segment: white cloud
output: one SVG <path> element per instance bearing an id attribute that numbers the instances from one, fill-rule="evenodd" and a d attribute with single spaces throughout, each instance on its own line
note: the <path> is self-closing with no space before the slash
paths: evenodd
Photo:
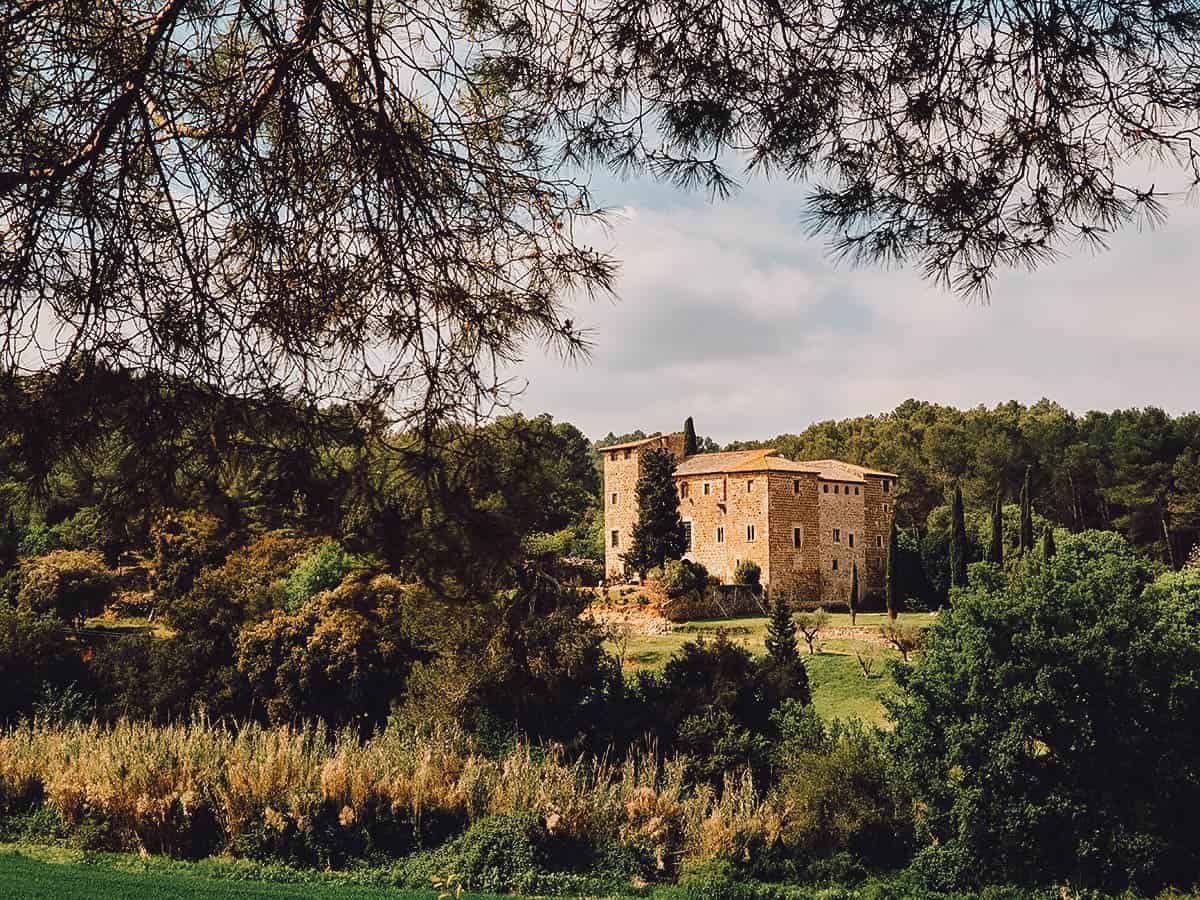
<path id="1" fill-rule="evenodd" d="M 1178 205 L 1161 231 L 1115 235 L 1109 253 L 1076 254 L 1033 273 L 1006 273 L 995 281 L 990 304 L 967 304 L 908 270 L 856 269 L 833 265 L 820 242 L 805 237 L 798 221 L 803 195 L 797 186 L 758 185 L 729 202 L 710 205 L 695 197 L 674 197 L 656 188 L 639 197 L 637 184 L 621 187 L 626 206 L 614 225 L 610 248 L 623 265 L 618 290 L 622 302 L 582 305 L 574 317 L 593 326 L 596 346 L 590 361 L 576 367 L 533 354 L 520 373 L 531 382 L 518 406 L 574 422 L 592 436 L 635 429 L 670 429 L 692 414 L 700 431 L 725 441 L 800 430 L 816 419 L 881 412 L 911 396 L 963 406 L 1051 397 L 1076 410 L 1152 404 L 1179 412 L 1200 406 L 1200 305 L 1195 302 L 1200 275 L 1200 210 Z"/>

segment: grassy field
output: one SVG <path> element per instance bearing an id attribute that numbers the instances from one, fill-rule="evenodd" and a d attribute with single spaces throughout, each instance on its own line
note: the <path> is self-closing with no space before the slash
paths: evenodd
<path id="1" fill-rule="evenodd" d="M 814 707 L 826 718 L 859 718 L 871 723 L 887 725 L 881 698 L 895 687 L 886 665 L 887 660 L 900 658 L 899 653 L 869 640 L 887 620 L 886 613 L 858 614 L 854 630 L 860 635 L 840 633 L 816 640 L 818 652 L 810 656 L 802 639 L 801 646 L 813 691 Z M 631 673 L 643 669 L 661 669 L 685 642 L 715 636 L 718 630 L 725 629 L 731 640 L 757 655 L 764 653 L 768 619 L 764 617 L 734 617 L 682 623 L 668 634 L 630 636 L 624 648 L 624 669 Z M 908 613 L 900 616 L 900 623 L 926 627 L 934 618 L 927 613 Z M 834 613 L 829 616 L 828 629 L 852 629 L 849 613 Z M 874 655 L 875 661 L 870 679 L 865 677 L 855 655 L 856 651 Z M 613 644 L 609 649 L 619 654 L 621 648 Z"/>
<path id="2" fill-rule="evenodd" d="M 336 883 L 336 876 L 323 876 L 319 873 L 304 873 L 300 883 L 282 883 L 255 876 L 255 867 L 231 862 L 182 863 L 158 858 L 148 859 L 116 854 L 85 855 L 79 851 L 60 848 L 0 845 L 0 900 L 29 900 L 46 897 L 55 900 L 124 900 L 143 897 L 158 900 L 233 900 L 237 898 L 341 900 L 431 900 L 438 895 L 433 891 L 408 891 L 384 887 L 363 887 Z M 481 900 L 490 895 L 465 894 L 461 896 Z"/>

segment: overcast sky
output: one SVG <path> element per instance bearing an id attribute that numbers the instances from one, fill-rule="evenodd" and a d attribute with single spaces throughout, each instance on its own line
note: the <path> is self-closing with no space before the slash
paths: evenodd
<path id="1" fill-rule="evenodd" d="M 597 201 L 619 210 L 613 232 L 598 242 L 622 262 L 617 302 L 579 303 L 573 317 L 594 330 L 591 358 L 574 365 L 532 349 L 519 375 L 529 383 L 517 407 L 572 422 L 593 438 L 634 430 L 674 430 L 693 414 L 698 432 L 724 442 L 800 431 L 813 421 L 887 411 L 909 397 L 966 407 L 1015 399 L 1028 404 L 1047 396 L 1077 411 L 1157 404 L 1175 413 L 1200 409 L 1200 210 L 1179 200 L 1171 204 L 1169 223 L 1152 233 L 1129 229 L 1112 238 L 1110 251 L 1094 254 L 1071 247 L 1067 258 L 1031 273 L 1009 272 L 996 280 L 989 305 L 966 302 L 908 271 L 835 265 L 821 240 L 806 237 L 801 222 L 803 190 L 784 183 L 750 183 L 733 199 L 709 204 L 707 198 L 643 181 L 622 183 L 604 179 L 592 182 Z"/>

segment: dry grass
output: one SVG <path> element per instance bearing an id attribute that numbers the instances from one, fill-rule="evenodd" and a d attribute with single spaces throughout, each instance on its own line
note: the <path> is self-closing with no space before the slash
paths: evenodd
<path id="1" fill-rule="evenodd" d="M 682 761 L 657 762 L 654 754 L 635 754 L 618 762 L 592 759 L 569 761 L 554 751 L 522 745 L 498 760 L 473 753 L 460 734 L 445 730 L 422 734 L 391 731 L 361 743 L 348 734 L 327 734 L 323 730 L 247 727 L 235 732 L 203 723 L 160 727 L 124 721 L 112 727 L 25 725 L 0 736 L 0 808 L 26 806 L 41 796 L 70 829 L 98 820 L 107 824 L 124 849 L 184 855 L 192 824 L 201 818 L 217 825 L 227 851 L 237 853 L 237 838 L 252 826 L 307 831 L 321 818 L 348 827 L 383 816 L 413 822 L 434 811 L 460 818 L 465 824 L 490 814 L 535 811 L 556 831 L 594 843 L 606 841 L 652 847 L 661 857 L 694 860 L 735 856 L 778 835 L 778 817 L 760 799 L 748 778 L 732 780 L 720 797 L 709 788 L 686 790 Z"/>

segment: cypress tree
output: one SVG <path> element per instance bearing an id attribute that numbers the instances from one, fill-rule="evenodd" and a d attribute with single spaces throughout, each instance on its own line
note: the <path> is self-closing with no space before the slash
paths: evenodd
<path id="1" fill-rule="evenodd" d="M 799 656 L 795 624 L 792 617 L 792 611 L 782 591 L 775 592 L 772 601 L 765 645 L 770 659 L 781 664 L 789 664 L 799 660 Z"/>
<path id="2" fill-rule="evenodd" d="M 951 587 L 965 587 L 967 582 L 967 539 L 962 496 L 960 486 L 956 483 L 953 491 L 950 554 L 950 581 Z"/>
<path id="3" fill-rule="evenodd" d="M 851 617 L 852 625 L 856 624 L 856 619 L 859 597 L 859 579 L 857 563 L 852 564 L 852 574 L 850 591 L 848 605 Z"/>
<path id="4" fill-rule="evenodd" d="M 897 593 L 898 589 L 896 582 L 896 567 L 899 550 L 898 543 L 898 529 L 893 519 L 890 527 L 887 553 L 885 585 L 887 611 L 891 622 L 896 620 L 899 610 L 899 598 Z"/>
<path id="5" fill-rule="evenodd" d="M 1003 565 L 1003 488 L 998 488 L 993 503 L 991 529 L 991 538 L 988 561 L 997 565 Z"/>
<path id="6" fill-rule="evenodd" d="M 692 417 L 689 416 L 685 421 L 684 426 L 684 439 L 683 454 L 685 457 L 697 454 L 699 450 L 697 438 Z"/>
<path id="7" fill-rule="evenodd" d="M 664 449 L 647 451 L 641 458 L 641 473 L 637 483 L 638 519 L 633 528 L 630 549 L 623 555 L 624 561 L 642 576 L 650 569 L 662 565 L 668 560 L 679 559 L 686 551 L 686 535 L 678 511 L 678 500 L 673 475 L 676 463 L 674 455 Z"/>
<path id="8" fill-rule="evenodd" d="M 1048 526 L 1044 531 L 1043 540 L 1043 554 L 1046 559 L 1052 558 L 1056 552 L 1052 526 Z"/>
<path id="9" fill-rule="evenodd" d="M 1033 549 L 1034 538 L 1033 533 L 1032 505 L 1031 498 L 1031 466 L 1027 466 L 1025 473 L 1021 494 L 1020 519 L 1020 550 L 1022 554 Z"/>

